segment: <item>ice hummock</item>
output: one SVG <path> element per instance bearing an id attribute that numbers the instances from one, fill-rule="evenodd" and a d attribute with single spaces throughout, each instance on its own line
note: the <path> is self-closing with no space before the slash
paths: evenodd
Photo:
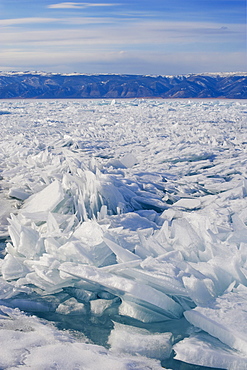
<path id="1" fill-rule="evenodd" d="M 150 358 L 169 363 L 175 349 L 175 359 L 197 365 L 234 369 L 246 366 L 246 311 L 245 307 L 247 279 L 247 196 L 244 113 L 245 103 L 221 102 L 165 102 L 145 101 L 113 104 L 107 102 L 46 102 L 23 105 L 32 115 L 33 122 L 25 122 L 17 112 L 18 122 L 9 127 L 8 115 L 1 117 L 6 123 L 4 129 L 7 140 L 1 142 L 0 236 L 2 241 L 0 296 L 5 324 L 7 315 L 24 317 L 16 308 L 55 322 L 59 328 L 73 328 L 76 332 L 71 343 L 66 334 L 63 344 L 57 342 L 55 337 L 64 333 L 53 328 L 49 346 L 45 341 L 36 347 L 37 336 L 49 326 L 47 321 L 41 322 L 29 345 L 25 338 L 17 337 L 18 341 L 23 340 L 23 345 L 15 342 L 11 332 L 9 338 L 18 357 L 12 356 L 6 343 L 6 367 L 19 366 L 21 358 L 25 357 L 25 366 L 44 368 L 49 361 L 77 366 L 77 361 L 92 370 L 91 357 L 104 357 L 107 367 L 117 364 L 118 368 L 160 368 L 159 363 Z M 83 332 L 88 337 L 86 347 L 75 338 Z M 19 110 L 18 103 L 13 102 L 8 109 Z M 193 335 L 196 327 L 205 331 Z M 232 118 L 231 124 L 225 120 L 230 114 Z M 39 117 L 34 111 L 39 103 Z M 107 348 L 95 347 L 95 343 L 103 345 Z"/>

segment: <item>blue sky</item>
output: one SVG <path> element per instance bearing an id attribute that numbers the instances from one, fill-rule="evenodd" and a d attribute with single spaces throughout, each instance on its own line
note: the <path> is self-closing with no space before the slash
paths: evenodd
<path id="1" fill-rule="evenodd" d="M 51 72 L 112 73 L 147 74 L 179 74 L 209 72 L 246 71 L 246 0 L 149 0 L 83 1 L 29 0 L 0 0 L 0 70 L 39 70 Z"/>

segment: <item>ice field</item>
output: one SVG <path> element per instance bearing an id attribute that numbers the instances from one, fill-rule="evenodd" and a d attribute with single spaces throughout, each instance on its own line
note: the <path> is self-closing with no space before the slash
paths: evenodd
<path id="1" fill-rule="evenodd" d="M 161 369 L 186 370 L 212 369 L 247 370 L 247 101 L 213 100 L 137 100 L 28 100 L 0 101 L 0 320 L 0 369 L 129 370 Z"/>

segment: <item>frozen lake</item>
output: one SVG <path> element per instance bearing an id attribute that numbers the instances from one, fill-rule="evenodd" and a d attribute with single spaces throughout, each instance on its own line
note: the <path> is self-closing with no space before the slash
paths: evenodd
<path id="1" fill-rule="evenodd" d="M 0 102 L 0 274 L 0 338 L 2 345 L 0 356 L 0 369 L 127 369 L 168 369 L 181 370 L 217 368 L 233 370 L 247 369 L 247 110 L 247 100 L 135 100 L 9 100 Z"/>

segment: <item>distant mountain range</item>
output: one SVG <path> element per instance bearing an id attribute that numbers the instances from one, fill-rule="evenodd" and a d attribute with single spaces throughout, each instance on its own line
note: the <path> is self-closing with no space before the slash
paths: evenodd
<path id="1" fill-rule="evenodd" d="M 235 73 L 215 73 L 195 74 L 172 76 L 133 75 L 107 74 L 64 74 L 37 72 L 0 72 L 0 99 L 26 99 L 30 98 L 41 99 L 66 99 L 71 98 L 75 99 L 86 98 L 163 98 L 217 98 L 240 99 L 247 99 L 247 73 L 243 72 Z"/>

